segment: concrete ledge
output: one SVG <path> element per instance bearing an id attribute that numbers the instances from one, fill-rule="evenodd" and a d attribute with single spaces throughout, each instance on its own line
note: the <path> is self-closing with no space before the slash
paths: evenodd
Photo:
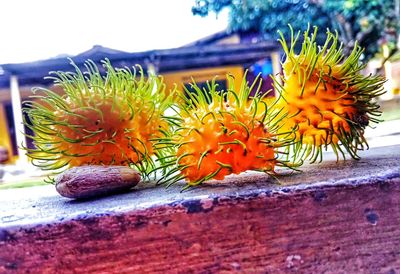
<path id="1" fill-rule="evenodd" d="M 58 196 L 52 186 L 0 191 L 0 273 L 198 273 L 230 272 L 259 273 L 289 273 L 294 272 L 313 273 L 395 273 L 400 267 L 400 146 L 378 148 L 364 152 L 360 161 L 349 160 L 342 162 L 328 161 L 320 165 L 306 166 L 303 173 L 280 176 L 281 186 L 268 176 L 256 172 L 228 178 L 224 184 L 215 184 L 180 193 L 180 186 L 175 186 L 167 190 L 144 185 L 131 192 L 99 199 L 79 202 L 66 199 Z"/>

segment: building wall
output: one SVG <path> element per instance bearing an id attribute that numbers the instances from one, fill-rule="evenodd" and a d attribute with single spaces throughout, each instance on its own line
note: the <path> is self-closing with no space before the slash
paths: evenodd
<path id="1" fill-rule="evenodd" d="M 0 92 L 0 146 L 4 147 L 8 150 L 9 159 L 7 163 L 12 163 L 17 159 L 14 152 L 12 139 L 13 131 L 13 121 L 9 119 L 10 115 L 9 111 L 9 107 L 11 104 L 11 94 L 9 89 L 1 89 Z"/>
<path id="2" fill-rule="evenodd" d="M 176 84 L 179 91 L 183 90 L 183 86 L 187 84 L 192 82 L 192 77 L 196 83 L 200 84 L 213 79 L 213 78 L 217 77 L 216 80 L 224 81 L 227 77 L 227 73 L 233 75 L 238 83 L 242 82 L 244 70 L 242 66 L 225 66 L 227 67 L 206 68 L 181 71 L 162 74 L 163 75 L 167 90 L 172 90 Z"/>
<path id="3" fill-rule="evenodd" d="M 392 91 L 393 95 L 400 95 L 400 61 L 396 61 L 396 62 L 391 63 L 390 69 L 391 68 L 390 74 L 390 78 L 392 82 Z"/>
<path id="4" fill-rule="evenodd" d="M 12 158 L 13 152 L 12 145 L 10 135 L 9 125 L 8 124 L 6 114 L 4 103 L 0 102 L 0 146 L 4 147 L 8 150 L 8 154 L 10 158 L 11 159 L 7 162 L 13 162 L 13 156 Z"/>

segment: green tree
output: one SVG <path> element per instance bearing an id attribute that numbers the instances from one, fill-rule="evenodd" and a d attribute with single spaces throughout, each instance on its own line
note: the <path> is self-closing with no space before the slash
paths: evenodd
<path id="1" fill-rule="evenodd" d="M 295 30 L 304 30 L 308 25 L 317 26 L 321 29 L 338 30 L 339 38 L 344 45 L 345 51 L 349 52 L 357 39 L 361 46 L 365 48 L 364 57 L 366 61 L 382 51 L 382 44 L 389 48 L 389 53 L 385 56 L 387 60 L 396 53 L 399 34 L 399 18 L 400 0 L 196 0 L 192 10 L 194 15 L 206 16 L 211 12 L 218 13 L 225 8 L 229 8 L 229 31 L 257 31 L 263 39 L 277 39 L 277 30 L 281 30 L 285 35 L 289 35 L 289 29 L 286 25 L 291 24 Z"/>

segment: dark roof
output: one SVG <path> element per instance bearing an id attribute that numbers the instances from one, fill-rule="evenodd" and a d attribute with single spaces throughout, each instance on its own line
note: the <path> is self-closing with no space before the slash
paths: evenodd
<path id="1" fill-rule="evenodd" d="M 166 72 L 205 67 L 212 67 L 232 65 L 247 65 L 255 62 L 259 60 L 270 56 L 271 52 L 279 49 L 278 44 L 269 42 L 261 42 L 263 43 L 249 44 L 230 44 L 218 45 L 196 46 L 185 47 L 168 50 L 157 51 L 154 58 L 158 67 L 158 72 L 162 73 Z"/>
<path id="2" fill-rule="evenodd" d="M 223 39 L 236 34 L 237 33 L 233 33 L 226 30 L 225 30 L 218 32 L 205 37 L 197 40 L 191 43 L 186 45 L 187 46 L 200 46 L 214 44 Z"/>
<path id="3" fill-rule="evenodd" d="M 153 64 L 159 73 L 206 67 L 211 67 L 242 64 L 244 65 L 253 63 L 270 55 L 271 51 L 278 50 L 277 43 L 265 42 L 253 44 L 232 44 L 220 45 L 192 46 L 163 50 L 157 50 L 135 53 L 130 53 L 98 46 L 75 56 L 70 57 L 79 67 L 83 68 L 85 60 L 90 59 L 97 63 L 106 58 L 109 59 L 114 67 L 122 67 L 126 66 L 130 67 L 139 64 L 146 70 L 149 63 Z M 47 76 L 50 71 L 69 71 L 73 70 L 68 59 L 64 57 L 62 58 L 54 58 L 40 61 L 16 64 L 8 64 L 0 65 L 0 69 L 3 73 L 0 77 L 0 88 L 5 88 L 9 87 L 9 79 L 10 75 L 14 75 L 18 76 L 20 85 L 27 85 L 50 84 L 49 80 L 44 80 L 43 77 Z"/>
<path id="4" fill-rule="evenodd" d="M 243 31 L 238 31 L 240 30 L 234 31 L 224 30 L 213 34 L 197 40 L 191 43 L 186 45 L 187 46 L 205 46 L 209 45 L 218 44 L 218 42 L 222 41 L 226 38 L 236 35 L 237 35 L 240 41 L 240 43 L 245 44 L 254 43 L 258 43 L 261 41 L 266 41 L 258 31 L 251 30 Z"/>
<path id="5" fill-rule="evenodd" d="M 69 71 L 73 70 L 69 59 L 65 57 L 61 57 L 57 58 L 54 58 L 32 62 L 13 64 L 8 64 L 0 65 L 3 71 L 3 75 L 0 76 L 0 88 L 9 87 L 9 76 L 14 75 L 18 76 L 20 86 L 21 85 L 27 85 L 48 84 L 52 82 L 43 78 L 48 75 L 50 71 Z M 106 58 L 111 60 L 114 66 L 119 67 L 139 63 L 137 64 L 142 64 L 143 57 L 141 58 L 140 54 L 134 54 L 135 57 L 130 53 L 115 50 L 99 46 L 94 46 L 93 48 L 75 56 L 70 57 L 79 67 L 83 68 L 85 60 L 90 59 L 97 63 Z M 128 58 L 130 62 L 125 62 Z"/>

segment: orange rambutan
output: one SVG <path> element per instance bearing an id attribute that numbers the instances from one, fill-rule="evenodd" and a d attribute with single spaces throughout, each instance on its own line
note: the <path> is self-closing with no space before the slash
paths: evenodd
<path id="1" fill-rule="evenodd" d="M 159 77 L 151 76 L 145 77 L 141 67 L 131 69 L 127 68 L 119 69 L 113 68 L 109 61 L 105 60 L 103 64 L 105 75 L 101 74 L 96 64 L 90 60 L 85 63 L 86 71 L 83 72 L 72 62 L 76 72 L 53 72 L 51 78 L 55 85 L 62 88 L 64 94 L 60 95 L 48 89 L 40 88 L 34 90 L 35 94 L 24 110 L 28 115 L 30 122 L 25 124 L 34 132 L 32 137 L 35 148 L 27 150 L 29 157 L 33 159 L 34 164 L 45 170 L 60 170 L 70 167 L 92 164 L 99 165 L 132 165 L 144 172 L 152 168 L 153 164 L 151 157 L 154 153 L 152 139 L 161 135 L 160 130 L 165 129 L 168 125 L 162 117 L 164 112 L 171 102 L 170 97 L 164 94 L 165 87 Z"/>
<path id="2" fill-rule="evenodd" d="M 192 92 L 186 89 L 186 94 L 178 105 L 175 129 L 170 135 L 158 139 L 158 146 L 171 149 L 171 159 L 162 166 L 166 167 L 173 166 L 164 175 L 167 184 L 171 184 L 182 179 L 186 180 L 188 186 L 198 185 L 212 179 L 220 180 L 230 174 L 237 174 L 249 170 L 261 171 L 272 174 L 276 166 L 287 165 L 278 159 L 279 148 L 288 144 L 288 140 L 276 141 L 276 127 L 267 125 L 271 119 L 267 111 L 267 105 L 257 93 L 254 97 L 249 98 L 250 92 L 258 82 L 256 80 L 251 87 L 244 79 L 238 91 L 235 86 L 233 77 L 228 76 L 228 86 L 226 90 L 218 91 L 218 85 L 214 81 L 207 83 L 207 88 L 201 90 L 196 84 L 192 84 Z"/>
<path id="3" fill-rule="evenodd" d="M 322 47 L 316 44 L 317 27 L 310 36 L 309 30 L 305 31 L 301 49 L 296 53 L 296 45 L 299 38 L 300 32 L 294 37 L 293 31 L 289 47 L 282 34 L 280 41 L 286 56 L 282 65 L 284 74 L 275 79 L 275 88 L 279 92 L 279 96 L 273 108 L 280 110 L 282 114 L 278 115 L 281 132 L 291 132 L 294 136 L 295 141 L 289 150 L 293 158 L 310 159 L 312 163 L 319 159 L 322 160 L 322 150 L 330 145 L 339 159 L 339 152 L 345 157 L 345 150 L 354 158 L 358 158 L 357 151 L 368 147 L 364 135 L 365 127 L 371 122 L 380 122 L 377 118 L 380 114 L 379 106 L 374 99 L 384 93 L 383 86 L 385 80 L 382 76 L 362 75 L 361 70 L 365 67 L 360 61 L 363 50 L 356 44 L 348 57 L 344 56 L 342 46 L 338 42 L 338 35 L 328 31 L 326 41 Z"/>

